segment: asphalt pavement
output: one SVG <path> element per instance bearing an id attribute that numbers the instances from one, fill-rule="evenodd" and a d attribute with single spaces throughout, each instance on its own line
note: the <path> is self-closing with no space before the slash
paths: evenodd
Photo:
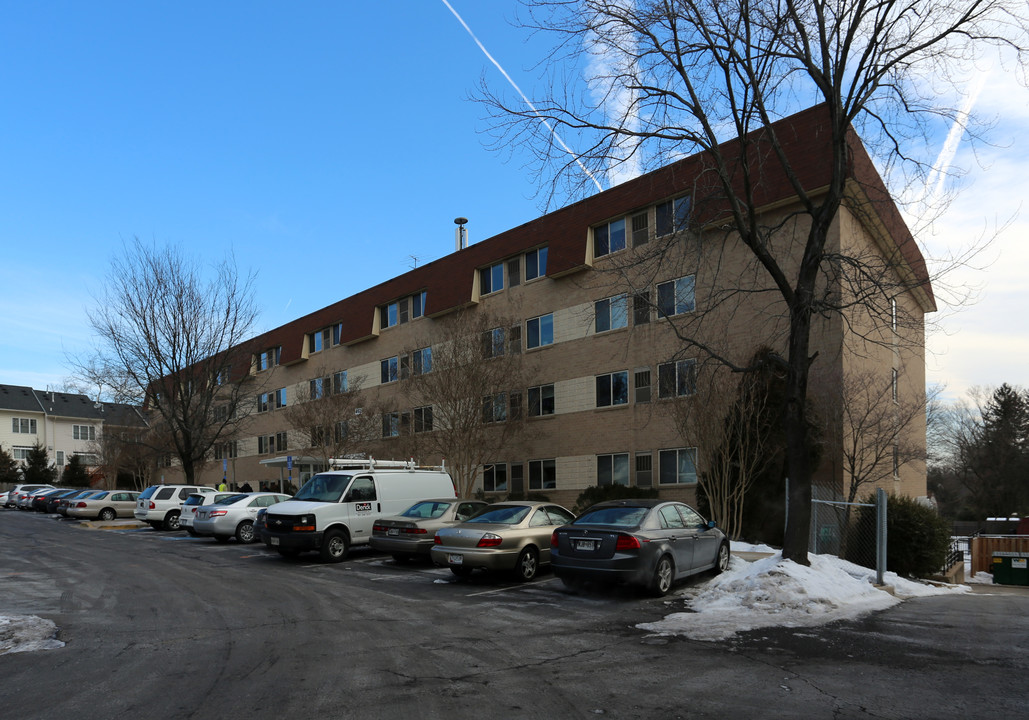
<path id="1" fill-rule="evenodd" d="M 571 595 L 548 573 L 528 585 L 480 575 L 464 581 L 428 564 L 397 565 L 388 556 L 357 549 L 346 563 L 325 566 L 310 558 L 288 561 L 258 545 L 238 545 L 132 527 L 98 531 L 77 523 L 12 510 L 0 512 L 0 615 L 32 614 L 55 621 L 65 648 L 0 655 L 0 718 L 321 718 L 817 718 L 1024 718 L 1029 712 L 1029 590 L 978 585 L 973 593 L 911 600 L 861 619 L 815 628 L 778 628 L 747 632 L 720 643 L 650 636 L 635 626 L 685 609 L 681 598 L 652 599 L 628 589 Z"/>

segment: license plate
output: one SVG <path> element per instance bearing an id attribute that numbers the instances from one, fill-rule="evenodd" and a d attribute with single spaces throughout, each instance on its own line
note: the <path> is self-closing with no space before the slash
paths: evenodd
<path id="1" fill-rule="evenodd" d="M 596 541 L 592 540 L 574 540 L 574 546 L 575 550 L 580 551 L 587 551 L 591 552 L 596 550 Z"/>
<path id="2" fill-rule="evenodd" d="M 279 538 L 275 537 L 271 537 L 270 540 L 270 545 L 275 546 L 279 545 Z"/>
<path id="3" fill-rule="evenodd" d="M 400 533 L 398 528 L 388 528 L 387 533 L 390 536 L 398 536 Z"/>
<path id="4" fill-rule="evenodd" d="M 448 560 L 449 564 L 456 565 L 463 565 L 463 555 L 457 554 L 448 554 Z"/>

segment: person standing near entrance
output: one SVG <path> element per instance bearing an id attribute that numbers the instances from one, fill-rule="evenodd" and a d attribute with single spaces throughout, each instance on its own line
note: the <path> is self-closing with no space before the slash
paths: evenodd
<path id="1" fill-rule="evenodd" d="M 225 482 L 224 481 L 219 484 L 217 488 L 219 492 L 224 492 L 227 490 L 227 486 Z"/>

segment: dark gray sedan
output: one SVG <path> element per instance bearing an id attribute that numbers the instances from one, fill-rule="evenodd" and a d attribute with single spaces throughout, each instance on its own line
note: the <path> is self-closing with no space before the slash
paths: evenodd
<path id="1" fill-rule="evenodd" d="M 649 499 L 629 499 L 604 502 L 590 507 L 575 521 L 554 531 L 551 540 L 551 560 L 553 572 L 569 587 L 575 588 L 588 581 L 611 583 L 623 582 L 643 586 L 659 597 L 667 594 L 675 581 L 706 570 L 723 571 L 729 564 L 729 543 L 724 534 L 690 507 L 682 503 Z"/>

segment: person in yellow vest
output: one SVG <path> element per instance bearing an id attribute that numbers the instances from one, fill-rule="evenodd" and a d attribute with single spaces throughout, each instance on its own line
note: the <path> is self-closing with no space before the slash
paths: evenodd
<path id="1" fill-rule="evenodd" d="M 224 481 L 219 484 L 217 488 L 219 492 L 223 492 L 227 491 L 227 486 L 225 482 Z"/>

